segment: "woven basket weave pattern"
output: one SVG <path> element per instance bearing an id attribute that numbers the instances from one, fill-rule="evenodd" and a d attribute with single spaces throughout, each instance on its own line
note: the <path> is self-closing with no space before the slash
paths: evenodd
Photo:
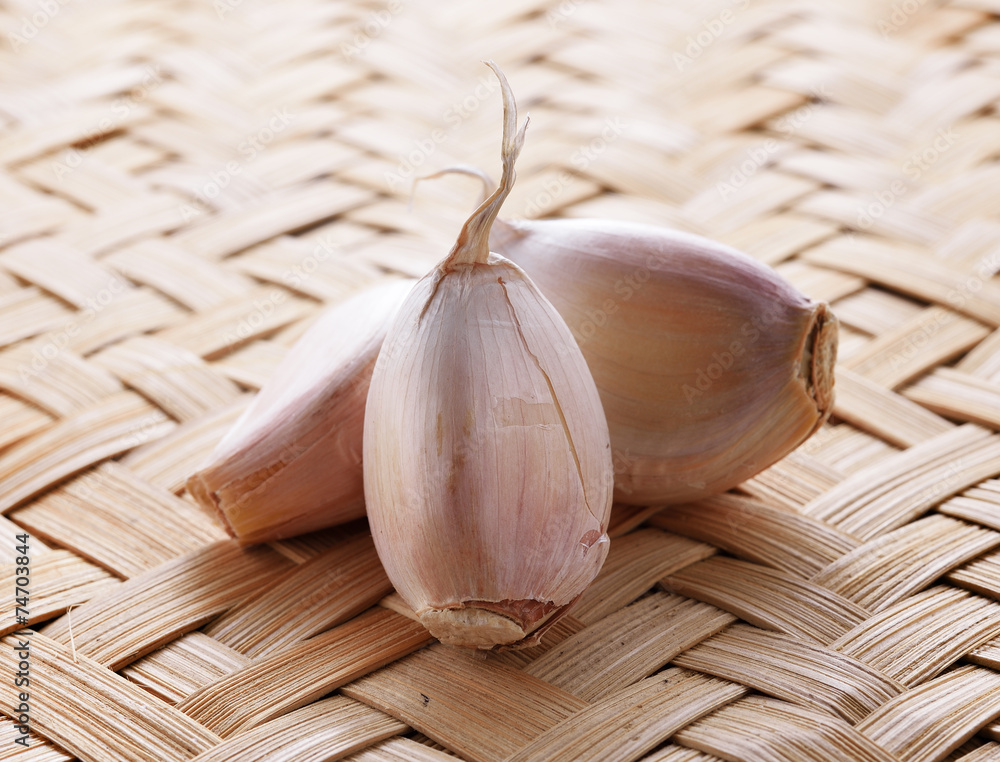
<path id="1" fill-rule="evenodd" d="M 485 760 L 906 760 L 1000 761 L 1000 278 L 1000 2 L 993 0 L 874 2 L 522 0 L 511 2 L 180 0 L 5 0 L 0 14 L 0 370 L 0 626 L 0 758 L 31 760 Z M 184 493 L 184 484 L 322 308 L 398 274 L 421 275 L 447 252 L 480 189 L 470 178 L 450 177 L 412 187 L 415 177 L 460 163 L 499 173 L 500 94 L 481 58 L 499 62 L 531 122 L 505 217 L 604 217 L 673 226 L 724 241 L 769 264 L 807 295 L 830 302 L 842 325 L 834 418 L 797 451 L 727 495 L 665 510 L 615 508 L 610 559 L 592 588 L 536 648 L 484 656 L 432 644 L 387 582 L 363 522 L 242 550 Z M 17 644 L 30 640 L 30 747 L 18 745 Z M 19 535 L 30 533 L 30 602 L 26 625 L 15 619 Z"/>

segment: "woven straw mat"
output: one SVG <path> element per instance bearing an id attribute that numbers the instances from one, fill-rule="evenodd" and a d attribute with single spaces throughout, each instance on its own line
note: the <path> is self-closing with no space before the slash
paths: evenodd
<path id="1" fill-rule="evenodd" d="M 0 758 L 24 760 L 575 760 L 1000 760 L 1000 278 L 1000 2 L 993 0 L 704 1 L 518 0 L 502 3 L 351 0 L 5 0 L 0 6 L 0 554 L 1 561 Z M 595 584 L 538 648 L 483 656 L 433 643 L 393 594 L 362 523 L 242 549 L 184 492 L 184 484 L 304 330 L 327 306 L 398 273 L 421 275 L 446 253 L 480 192 L 475 180 L 456 176 L 420 183 L 410 204 L 412 178 L 461 162 L 499 174 L 500 93 L 483 59 L 497 60 L 532 122 L 505 217 L 605 217 L 679 227 L 726 242 L 769 264 L 807 295 L 830 302 L 842 325 L 835 416 L 801 448 L 725 497 L 666 509 L 614 509 L 610 558 Z M 30 617 L 16 622 L 17 536 L 30 533 Z M 15 685 L 23 640 L 30 642 L 30 688 Z M 29 697 L 27 748 L 18 727 L 24 690 Z"/>

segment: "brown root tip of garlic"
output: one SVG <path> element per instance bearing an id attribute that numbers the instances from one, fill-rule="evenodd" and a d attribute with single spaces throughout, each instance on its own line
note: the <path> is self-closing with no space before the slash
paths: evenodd
<path id="1" fill-rule="evenodd" d="M 499 644 L 508 645 L 521 640 L 525 637 L 525 631 L 511 619 L 491 611 L 477 608 L 462 608 L 460 609 L 431 609 L 420 615 L 420 620 L 430 633 L 441 642 L 450 645 L 483 649 L 491 649 Z"/>
<path id="2" fill-rule="evenodd" d="M 818 303 L 813 324 L 807 336 L 805 350 L 802 356 L 802 372 L 810 394 L 815 401 L 822 418 L 817 424 L 816 429 L 826 420 L 832 410 L 834 403 L 835 366 L 838 346 L 838 321 L 826 303 Z"/>
<path id="3" fill-rule="evenodd" d="M 432 635 L 445 644 L 482 649 L 493 649 L 497 647 L 518 648 L 534 644 L 547 627 L 569 607 L 559 606 L 552 602 L 542 602 L 534 600 L 506 600 L 497 602 L 481 601 L 467 601 L 456 607 L 427 609 L 419 615 L 420 621 Z"/>

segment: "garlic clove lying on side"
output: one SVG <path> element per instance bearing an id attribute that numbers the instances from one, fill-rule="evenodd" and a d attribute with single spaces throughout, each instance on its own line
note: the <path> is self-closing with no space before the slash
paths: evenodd
<path id="1" fill-rule="evenodd" d="M 699 236 L 653 226 L 603 220 L 496 220 L 490 245 L 525 270 L 567 321 L 597 383 L 610 429 L 615 465 L 615 500 L 636 505 L 685 502 L 722 492 L 749 478 L 792 451 L 822 425 L 832 410 L 838 323 L 826 304 L 804 297 L 767 266 L 731 248 Z"/>
<path id="2" fill-rule="evenodd" d="M 388 327 L 415 280 L 399 278 L 367 290 L 326 311 L 293 346 L 275 372 L 212 453 L 207 464 L 188 478 L 187 488 L 201 506 L 218 516 L 232 536 L 244 543 L 263 542 L 297 535 L 361 517 L 365 514 L 361 457 L 365 402 L 373 368 Z"/>
<path id="3" fill-rule="evenodd" d="M 376 547 L 390 580 L 432 634 L 445 643 L 476 648 L 527 644 L 564 612 L 596 576 L 606 556 L 613 480 L 608 430 L 595 384 L 566 323 L 519 267 L 488 251 L 489 229 L 514 180 L 513 166 L 525 133 L 517 131 L 515 106 L 509 85 L 495 64 L 489 63 L 500 80 L 504 99 L 503 174 L 499 188 L 469 217 L 451 253 L 413 288 L 393 323 L 374 368 L 366 409 L 363 458 L 366 502 Z"/>

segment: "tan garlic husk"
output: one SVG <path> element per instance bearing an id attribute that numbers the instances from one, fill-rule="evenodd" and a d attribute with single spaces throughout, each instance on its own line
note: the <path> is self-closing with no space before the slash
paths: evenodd
<path id="1" fill-rule="evenodd" d="M 274 373 L 217 446 L 205 465 L 187 479 L 188 490 L 205 509 L 217 514 L 231 535 L 246 544 L 285 538 L 358 518 L 365 514 L 361 457 L 365 402 L 375 361 L 390 324 L 415 280 L 399 279 L 368 289 L 325 312 L 298 340 Z"/>
<path id="2" fill-rule="evenodd" d="M 598 386 L 609 425 L 615 465 L 615 500 L 636 505 L 686 502 L 724 491 L 751 477 L 792 451 L 822 425 L 832 411 L 838 323 L 826 304 L 805 297 L 770 268 L 735 249 L 693 234 L 659 227 L 606 220 L 570 219 L 509 221 L 497 220 L 490 241 L 495 250 L 521 266 L 554 304 L 571 329 Z"/>
<path id="3" fill-rule="evenodd" d="M 365 496 L 375 544 L 389 578 L 429 631 L 444 643 L 483 649 L 530 643 L 578 597 L 597 574 L 607 554 L 613 479 L 608 430 L 594 381 L 566 323 L 520 268 L 488 250 L 489 229 L 514 182 L 514 163 L 523 141 L 509 84 L 493 62 L 488 63 L 501 81 L 504 102 L 503 175 L 498 189 L 468 218 L 451 253 L 412 289 L 392 326 L 374 368 L 367 404 L 364 437 Z"/>

